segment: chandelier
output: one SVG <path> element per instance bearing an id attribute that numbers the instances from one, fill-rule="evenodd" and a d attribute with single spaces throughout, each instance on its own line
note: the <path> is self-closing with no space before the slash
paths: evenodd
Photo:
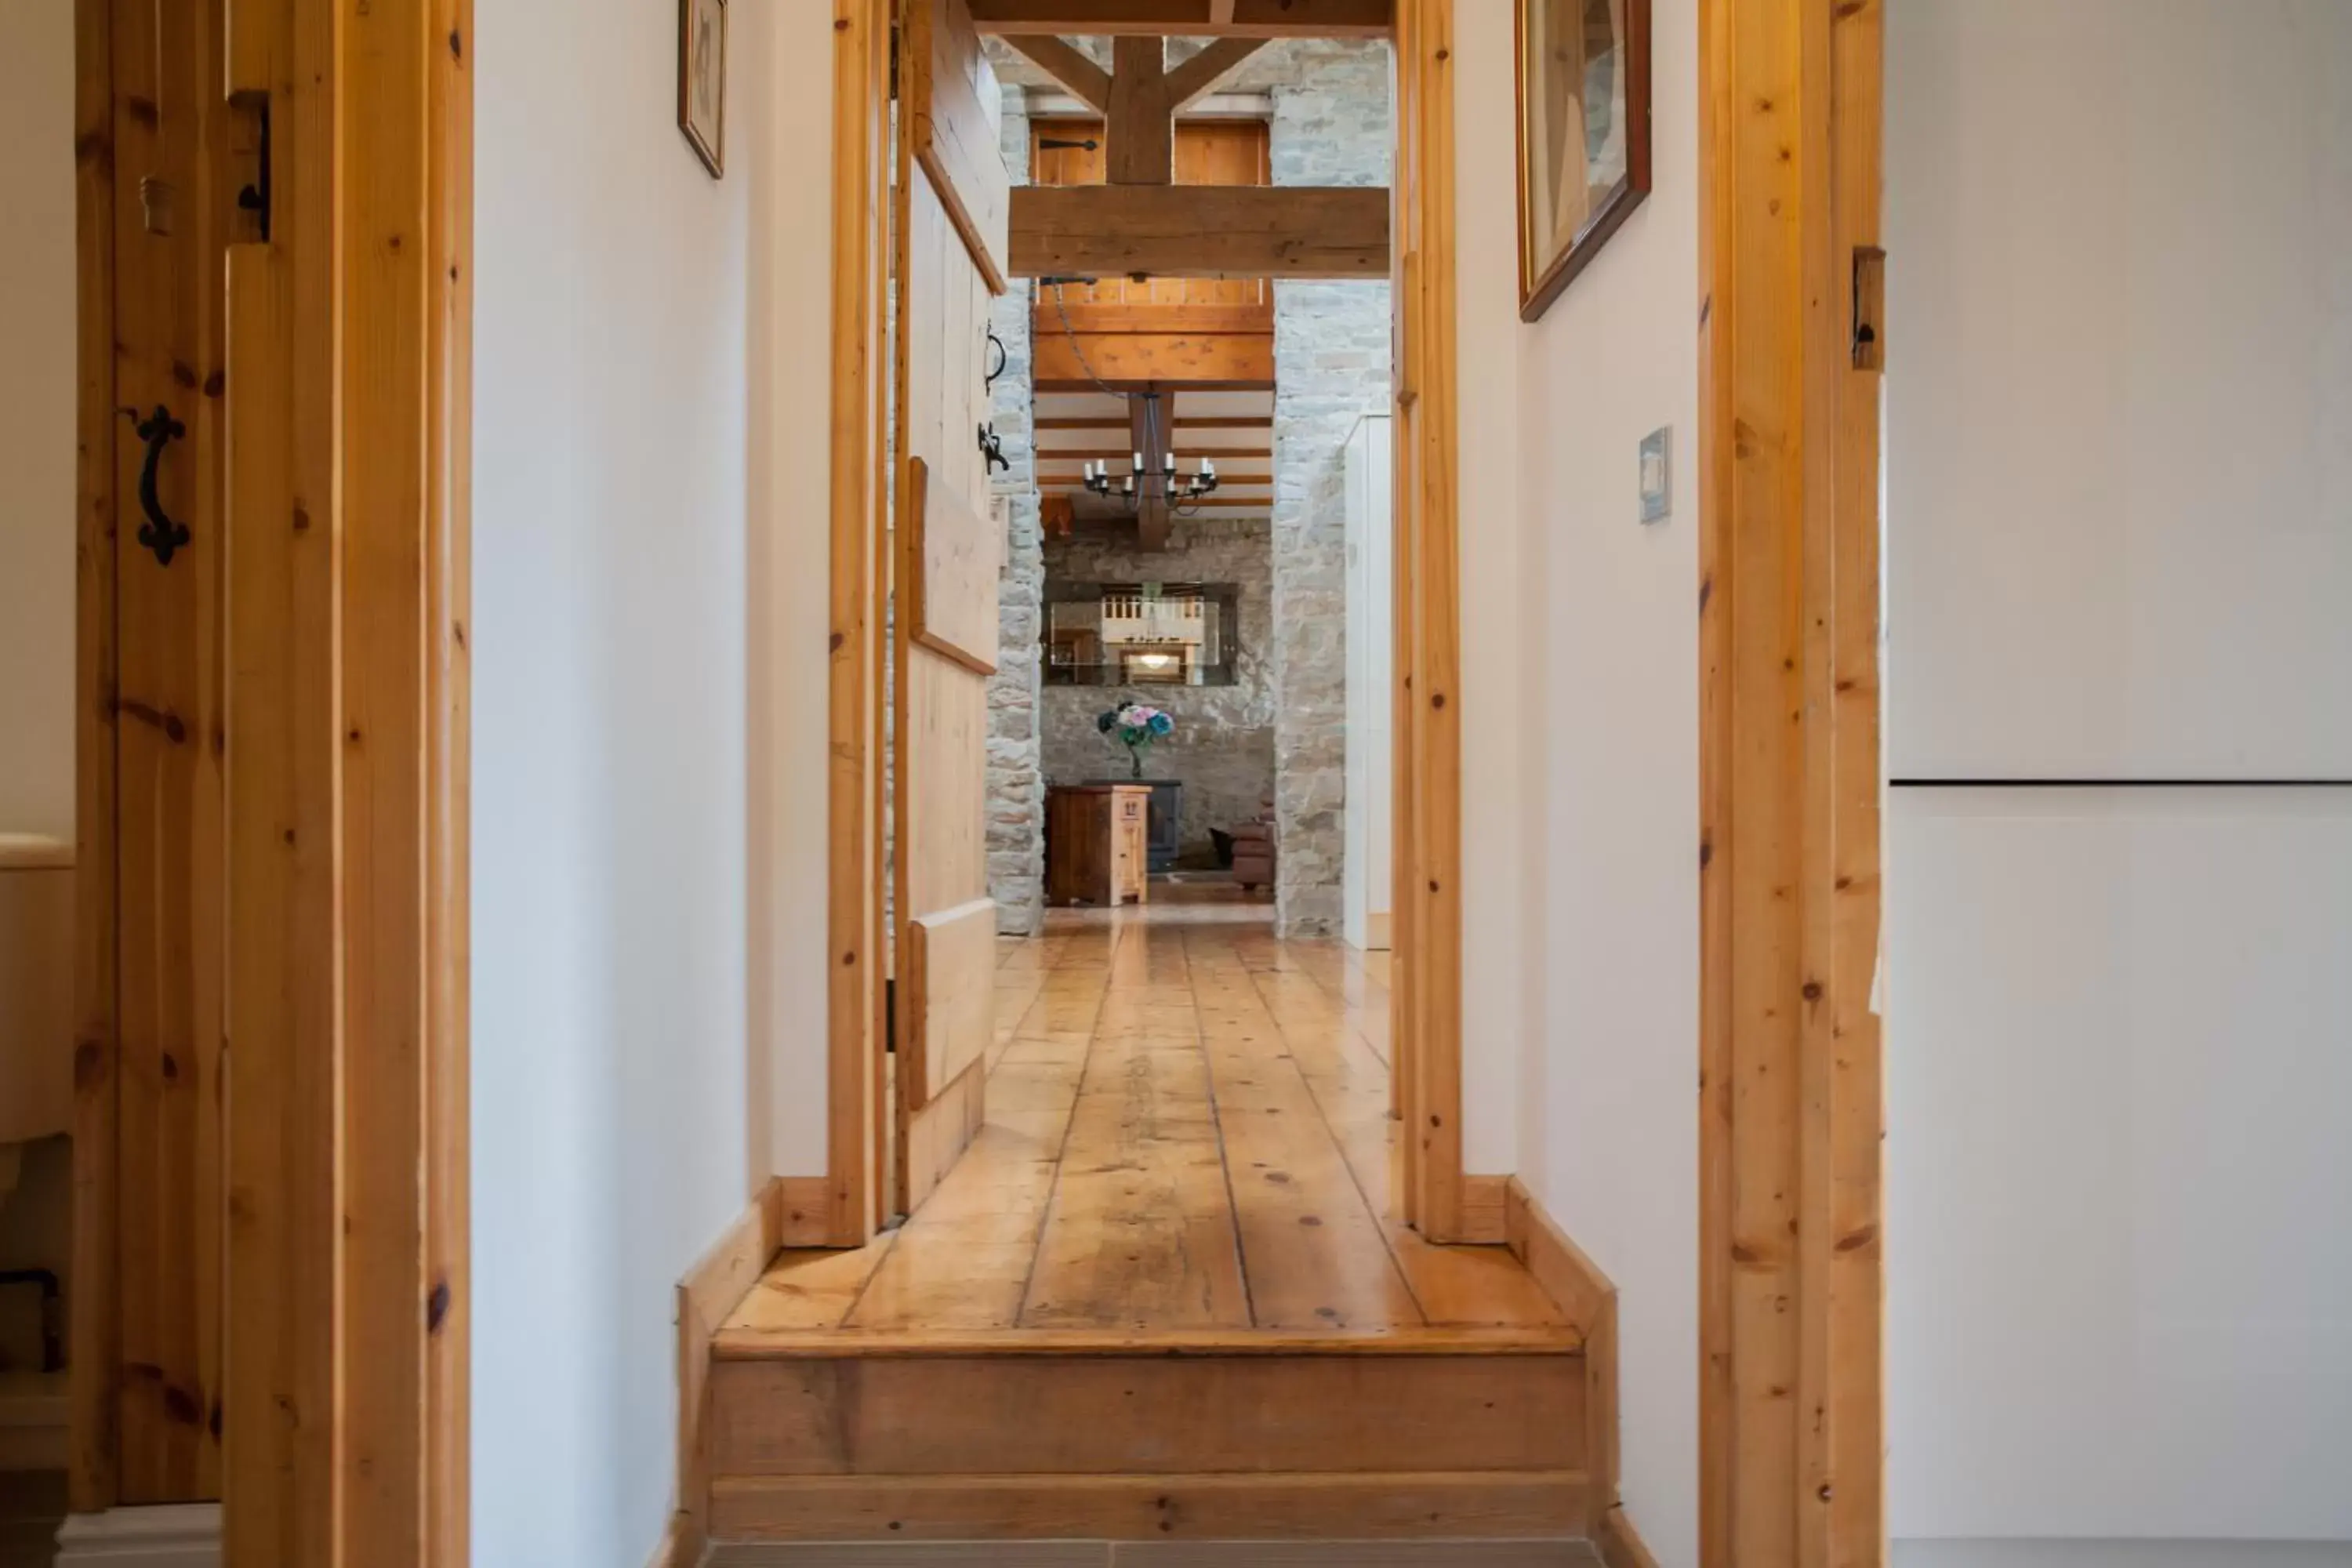
<path id="1" fill-rule="evenodd" d="M 1216 490 L 1219 481 L 1212 460 L 1203 455 L 1194 474 L 1179 474 L 1177 458 L 1172 452 L 1166 455 L 1159 470 L 1147 470 L 1145 455 L 1139 450 L 1133 453 L 1129 471 L 1117 476 L 1101 460 L 1090 460 L 1084 466 L 1084 488 L 1097 496 L 1123 500 L 1130 510 L 1150 500 L 1178 505 L 1195 501 Z"/>

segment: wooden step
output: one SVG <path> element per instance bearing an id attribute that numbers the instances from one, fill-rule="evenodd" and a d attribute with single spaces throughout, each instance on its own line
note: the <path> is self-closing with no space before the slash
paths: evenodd
<path id="1" fill-rule="evenodd" d="M 995 1335 L 722 1337 L 710 1373 L 708 1435 L 713 1538 L 720 1540 L 1542 1537 L 1580 1534 L 1586 1521 L 1585 1361 L 1571 1334 L 1517 1331 L 1414 1335 Z"/>

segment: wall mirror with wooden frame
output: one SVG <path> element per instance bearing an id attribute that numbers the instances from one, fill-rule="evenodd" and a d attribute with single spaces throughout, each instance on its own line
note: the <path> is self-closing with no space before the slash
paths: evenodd
<path id="1" fill-rule="evenodd" d="M 1069 583 L 1050 584 L 1045 616 L 1045 685 L 1113 686 L 1147 685 L 1226 686 L 1236 684 L 1240 590 L 1233 584 Z"/>

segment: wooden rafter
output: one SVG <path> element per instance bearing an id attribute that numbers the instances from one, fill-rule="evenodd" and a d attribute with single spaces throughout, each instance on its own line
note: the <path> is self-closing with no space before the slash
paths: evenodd
<path id="1" fill-rule="evenodd" d="M 1379 187 L 1024 186 L 1013 190 L 1009 271 L 1018 276 L 1081 276 L 1373 278 L 1387 277 L 1390 262 L 1390 192 Z"/>
<path id="2" fill-rule="evenodd" d="M 1163 38 L 1133 35 L 1113 39 L 1114 66 L 1109 84 L 1106 130 L 1108 180 L 1117 185 L 1167 185 L 1173 180 L 1173 107 L 1169 98 Z"/>
<path id="3" fill-rule="evenodd" d="M 1215 39 L 1199 52 L 1166 72 L 1164 93 L 1171 113 L 1179 112 L 1191 102 L 1213 90 L 1220 80 L 1264 47 L 1267 39 L 1231 36 Z"/>
<path id="4" fill-rule="evenodd" d="M 1107 115 L 1110 110 L 1112 77 L 1091 58 L 1061 37 L 1046 35 L 1016 34 L 1007 37 L 1006 42 L 1087 105 Z"/>
<path id="5" fill-rule="evenodd" d="M 1005 35 L 1054 35 L 1230 36 L 1274 38 L 1291 37 L 1382 37 L 1392 31 L 1395 0 L 970 0 L 973 20 L 981 32 Z"/>

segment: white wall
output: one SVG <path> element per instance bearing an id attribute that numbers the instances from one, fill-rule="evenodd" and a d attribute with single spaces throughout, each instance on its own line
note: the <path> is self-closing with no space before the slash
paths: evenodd
<path id="1" fill-rule="evenodd" d="M 824 393 L 831 18 L 823 5 L 734 6 L 727 179 L 712 183 L 674 126 L 677 9 L 607 0 L 518 0 L 483 8 L 478 39 L 474 840 L 475 1561 L 639 1568 L 665 1527 L 674 1492 L 674 1284 L 744 1205 L 775 1154 L 821 1169 L 822 1149 L 789 1148 L 822 1113 L 786 1107 L 754 1068 L 772 1031 L 790 1028 L 822 1059 L 821 957 L 793 913 L 753 910 L 751 888 L 766 869 L 823 867 Z M 786 795 L 817 780 L 803 810 L 760 805 L 753 781 Z M 817 612 L 783 622 L 778 603 L 805 607 L 780 562 L 814 584 Z M 814 308 L 781 300 L 775 283 L 814 278 Z M 786 164 L 761 143 L 787 123 L 798 138 Z M 781 673 L 751 680 L 753 652 L 774 653 Z"/>
<path id="2" fill-rule="evenodd" d="M 1541 898 L 1542 880 L 1522 837 L 1532 745 L 1521 709 L 1529 674 L 1522 616 L 1542 607 L 1521 592 L 1525 523 L 1519 507 L 1521 418 L 1516 374 L 1521 348 L 1511 236 L 1516 234 L 1509 6 L 1457 6 L 1456 153 L 1459 561 L 1461 604 L 1464 936 L 1464 1152 L 1465 1170 L 1476 1173 L 1521 1172 L 1528 1163 L 1519 1141 L 1519 1064 L 1537 1026 L 1530 991 L 1533 901 Z"/>
<path id="3" fill-rule="evenodd" d="M 1483 1089 L 1517 1109 L 1517 1167 L 1537 1197 L 1621 1289 L 1623 1485 L 1628 1509 L 1664 1563 L 1696 1561 L 1697 1157 L 1696 430 L 1698 349 L 1696 0 L 1654 0 L 1654 193 L 1536 325 L 1517 324 L 1510 7 L 1464 5 L 1456 16 L 1464 299 L 1464 467 L 1465 689 L 1493 709 L 1466 708 L 1465 763 L 1478 808 L 1469 813 L 1471 955 L 1496 939 L 1490 972 L 1514 1005 L 1494 1004 L 1520 1045 L 1516 1079 Z M 1675 430 L 1675 514 L 1662 525 L 1639 523 L 1638 443 L 1662 425 Z M 1474 432 L 1509 430 L 1510 482 L 1485 473 Z"/>
<path id="4" fill-rule="evenodd" d="M 1381 414 L 1359 420 L 1344 448 L 1347 552 L 1346 787 L 1344 799 L 1343 939 L 1357 948 L 1388 948 L 1393 893 L 1391 863 L 1393 744 L 1393 419 Z"/>
<path id="5" fill-rule="evenodd" d="M 1889 10 L 1890 314 L 1904 321 L 1893 383 L 1904 547 L 1888 563 L 1903 700 L 1888 714 L 1894 775 L 2071 774 L 2352 777 L 2352 701 L 2327 700 L 2326 673 L 2352 669 L 2352 622 L 2340 595 L 2352 573 L 2352 10 L 2337 0 L 1919 0 Z"/>
<path id="6" fill-rule="evenodd" d="M 1946 0 L 1888 10 L 1888 738 L 1895 776 L 2352 776 L 2352 9 L 2334 0 Z M 2352 1542 L 2352 1156 L 2342 1132 L 2352 1073 L 2352 789 L 1896 790 L 1888 819 L 1888 1521 L 1906 1568 L 2185 1568 L 2352 1562 L 2352 1544 L 2256 1547 L 2252 1539 Z"/>
<path id="7" fill-rule="evenodd" d="M 10 0 L 0 11 L 0 212 L 7 215 L 8 242 L 0 251 L 0 832 L 35 833 L 71 841 L 74 830 L 74 532 L 76 496 L 76 241 L 73 0 Z"/>

